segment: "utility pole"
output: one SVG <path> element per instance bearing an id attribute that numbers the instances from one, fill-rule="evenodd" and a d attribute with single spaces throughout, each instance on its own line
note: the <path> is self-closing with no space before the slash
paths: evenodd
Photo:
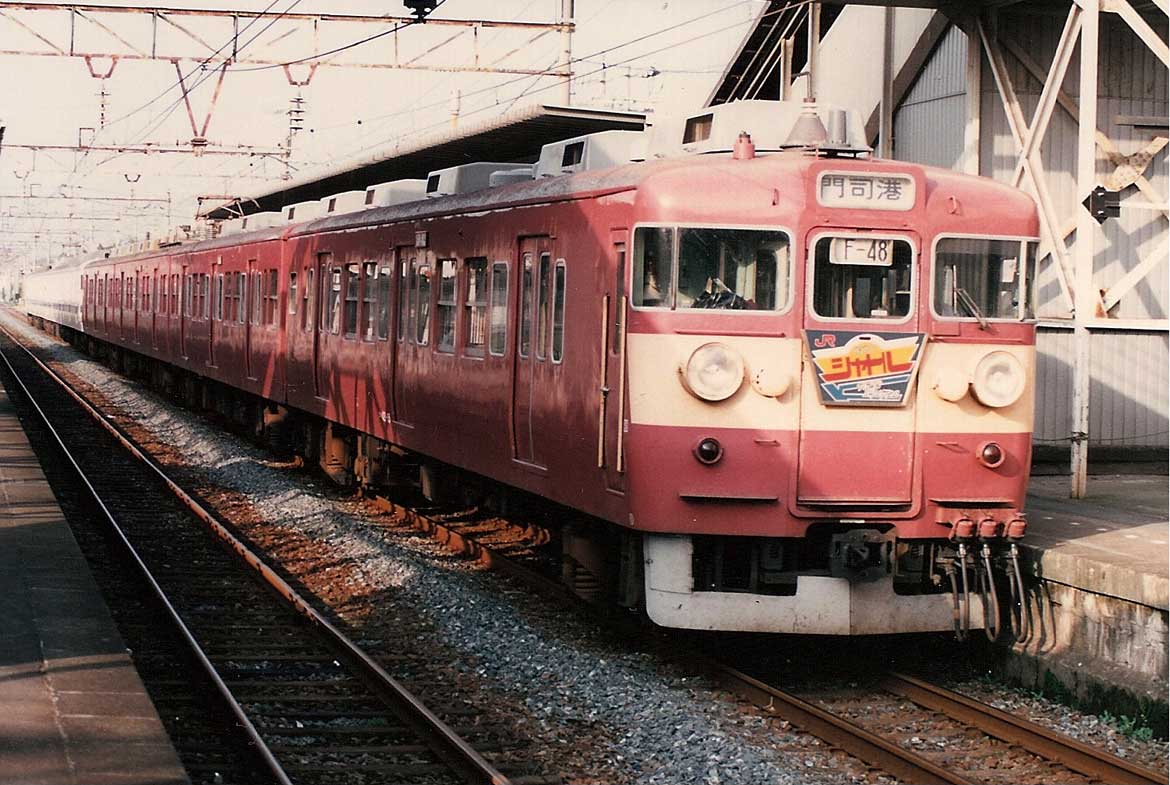
<path id="1" fill-rule="evenodd" d="M 572 35 L 574 15 L 574 0 L 561 0 L 560 16 L 558 21 L 561 25 L 562 58 L 558 70 L 563 71 L 561 97 L 565 106 L 571 105 L 572 87 Z"/>

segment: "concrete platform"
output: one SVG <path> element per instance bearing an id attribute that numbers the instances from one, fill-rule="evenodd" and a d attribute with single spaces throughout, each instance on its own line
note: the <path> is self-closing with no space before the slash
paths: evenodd
<path id="1" fill-rule="evenodd" d="M 1026 642 L 1013 648 L 1018 657 L 1011 664 L 1024 682 L 1052 689 L 1057 683 L 1089 706 L 1133 716 L 1166 716 L 1170 590 L 1170 486 L 1165 475 L 1093 475 L 1089 482 L 1089 499 L 1070 500 L 1068 476 L 1035 476 L 1030 486 L 1027 507 L 1029 526 L 1023 547 L 1029 572 L 1034 577 L 1031 608 L 1034 632 Z"/>
<path id="2" fill-rule="evenodd" d="M 20 425 L 6 392 L 0 387 L 0 783 L 16 785 L 122 785 L 190 782 L 177 756 Z"/>

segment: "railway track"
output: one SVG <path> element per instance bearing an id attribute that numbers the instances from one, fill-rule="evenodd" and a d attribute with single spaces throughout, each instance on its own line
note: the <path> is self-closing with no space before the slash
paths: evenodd
<path id="1" fill-rule="evenodd" d="M 782 719 L 861 761 L 875 773 L 883 772 L 905 783 L 1048 783 L 1167 784 L 1165 774 L 1138 766 L 1101 750 L 963 695 L 912 676 L 891 672 L 882 674 L 870 687 L 837 696 L 815 693 L 801 697 L 748 674 L 723 661 L 692 653 L 685 656 L 698 662 L 728 690 L 773 717 Z M 471 533 L 481 527 L 455 516 L 429 515 L 410 506 L 379 497 L 378 505 L 446 546 L 449 550 L 516 578 L 547 598 L 554 598 L 578 609 L 597 610 L 565 590 L 562 584 L 527 563 L 521 563 L 483 544 Z M 944 747 L 924 751 L 926 737 L 945 738 Z M 915 718 L 921 730 L 910 728 Z M 884 702 L 887 710 L 874 710 Z"/>
<path id="2" fill-rule="evenodd" d="M 699 661 L 707 672 L 733 693 L 773 717 L 784 720 L 825 742 L 831 750 L 847 752 L 876 774 L 884 773 L 904 782 L 988 783 L 1009 782 L 1065 783 L 1167 783 L 1166 775 L 1141 767 L 961 695 L 913 677 L 889 673 L 863 689 L 843 692 L 818 691 L 800 697 L 728 664 L 688 653 L 689 665 Z M 486 544 L 482 537 L 513 542 L 512 550 L 524 552 L 523 536 L 499 537 L 481 516 L 428 510 L 382 497 L 375 502 L 398 520 L 428 534 L 451 551 L 513 576 L 543 596 L 578 609 L 590 607 L 565 590 L 555 578 L 532 563 L 523 563 Z"/>
<path id="3" fill-rule="evenodd" d="M 181 488 L 146 454 L 5 330 L 0 342 L 1 369 L 15 384 L 8 385 L 29 419 L 33 418 L 89 495 L 92 517 L 103 519 L 137 573 L 137 607 L 154 613 L 137 624 L 148 629 L 166 625 L 170 640 L 183 643 L 183 652 L 147 650 L 143 676 L 156 677 L 151 693 L 164 695 L 164 715 L 199 716 L 210 702 L 216 705 L 219 722 L 205 722 L 190 735 L 181 720 L 176 744 L 194 782 L 261 782 L 359 785 L 386 782 L 533 784 L 551 780 L 529 775 L 499 728 L 479 723 L 475 712 L 449 694 L 431 710 L 389 671 L 410 673 L 409 657 L 376 659 L 361 649 L 198 501 Z M 193 669 L 214 694 L 193 696 L 182 689 Z M 205 734 L 234 728 L 233 754 Z M 510 778 L 488 759 L 493 755 L 521 775 Z"/>

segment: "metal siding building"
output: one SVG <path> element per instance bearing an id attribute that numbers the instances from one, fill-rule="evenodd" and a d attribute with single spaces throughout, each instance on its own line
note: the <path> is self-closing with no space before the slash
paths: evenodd
<path id="1" fill-rule="evenodd" d="M 1095 447 L 1167 449 L 1170 426 L 1168 337 L 1165 325 L 1138 325 L 1129 320 L 1166 320 L 1170 313 L 1170 274 L 1164 258 L 1109 311 L 1117 325 L 1091 327 L 1090 446 Z M 894 151 L 898 159 L 961 169 L 966 118 L 966 70 L 969 38 L 953 25 L 942 37 L 898 107 L 894 117 Z M 1133 154 L 1167 131 L 1154 120 L 1167 117 L 1167 70 L 1117 16 L 1102 15 L 1097 128 L 1125 155 Z M 1050 256 L 1038 274 L 1039 351 L 1036 432 L 1038 445 L 1067 445 L 1071 428 L 1073 346 L 1071 324 L 1062 323 L 1070 314 Z M 1055 54 L 1065 20 L 1064 13 L 1013 11 L 1000 15 L 997 37 L 1007 55 L 1005 62 L 1025 118 L 1030 122 L 1042 89 L 1041 81 Z M 1127 199 L 1144 199 L 1131 188 L 1122 195 L 1121 217 L 1106 220 L 1096 243 L 1093 284 L 1104 291 L 1154 252 L 1167 236 L 1167 220 L 1154 210 L 1125 208 Z M 1075 110 L 1078 62 L 1075 52 L 1063 84 L 1072 106 L 1057 104 L 1041 154 L 1057 216 L 1072 216 L 1076 209 L 1077 124 L 1069 109 Z M 1019 155 L 987 58 L 982 58 L 979 173 L 1011 182 Z M 1167 148 L 1160 150 L 1144 173 L 1164 201 L 1167 190 Z M 1104 154 L 1098 154 L 1098 180 L 1106 183 L 1116 168 Z M 1030 58 L 1041 72 L 1038 78 L 1022 59 Z"/>

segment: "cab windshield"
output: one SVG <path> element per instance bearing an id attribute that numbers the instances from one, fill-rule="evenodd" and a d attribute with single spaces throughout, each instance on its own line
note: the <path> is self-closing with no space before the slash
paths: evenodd
<path id="1" fill-rule="evenodd" d="M 1031 243 L 1015 239 L 973 238 L 942 238 L 936 243 L 933 311 L 942 318 L 1007 319 L 1013 320 L 1032 318 L 1031 295 L 1032 282 Z"/>
<path id="2" fill-rule="evenodd" d="M 632 300 L 636 307 L 672 309 L 762 310 L 779 311 L 787 307 L 790 295 L 789 240 L 784 232 L 769 230 L 658 227 L 640 227 L 635 231 Z"/>

